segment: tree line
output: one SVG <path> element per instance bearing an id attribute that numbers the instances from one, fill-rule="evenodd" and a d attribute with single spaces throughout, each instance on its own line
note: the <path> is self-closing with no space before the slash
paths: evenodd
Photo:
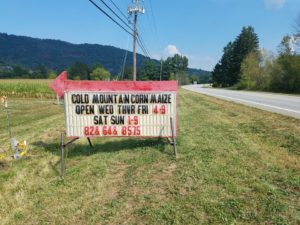
<path id="1" fill-rule="evenodd" d="M 193 74 L 189 74 L 188 63 L 188 57 L 177 54 L 160 61 L 149 59 L 144 60 L 140 68 L 138 68 L 137 75 L 137 80 L 145 81 L 148 80 L 178 80 L 180 85 L 188 84 L 194 82 L 194 81 L 204 83 L 210 82 L 210 74 L 208 73 L 200 76 L 193 69 Z M 74 62 L 67 70 L 69 75 L 69 79 L 78 80 L 132 80 L 132 76 L 133 72 L 132 65 L 127 65 L 117 74 L 111 74 L 104 66 L 99 63 L 89 67 L 87 64 L 80 62 Z M 0 78 L 26 78 L 53 79 L 59 74 L 56 71 L 47 69 L 44 65 L 40 65 L 33 69 L 28 69 L 18 65 L 12 66 L 7 66 L 4 62 L 0 62 Z"/>
<path id="2" fill-rule="evenodd" d="M 258 90 L 267 91 L 293 93 L 300 93 L 300 56 L 299 52 L 300 38 L 300 15 L 296 25 L 296 32 L 291 35 L 287 35 L 283 37 L 281 42 L 278 47 L 278 52 L 276 55 L 266 50 L 259 48 L 259 39 L 252 26 L 243 27 L 241 32 L 234 41 L 230 42 L 224 47 L 222 56 L 220 60 L 214 68 L 212 74 L 213 86 L 218 87 L 232 87 L 238 89 Z"/>

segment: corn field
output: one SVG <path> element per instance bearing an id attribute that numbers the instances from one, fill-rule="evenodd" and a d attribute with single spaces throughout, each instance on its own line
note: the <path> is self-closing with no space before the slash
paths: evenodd
<path id="1" fill-rule="evenodd" d="M 53 98 L 56 96 L 55 95 L 48 85 L 53 80 L 37 79 L 0 79 L 0 96 L 7 95 L 5 96 L 14 97 L 21 97 L 40 98 Z"/>

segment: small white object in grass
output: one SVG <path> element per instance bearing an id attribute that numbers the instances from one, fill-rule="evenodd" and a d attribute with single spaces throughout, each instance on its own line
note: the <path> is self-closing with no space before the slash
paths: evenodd
<path id="1" fill-rule="evenodd" d="M 12 138 L 10 142 L 11 142 L 11 147 L 13 150 L 17 150 L 17 147 L 19 143 L 15 138 Z"/>

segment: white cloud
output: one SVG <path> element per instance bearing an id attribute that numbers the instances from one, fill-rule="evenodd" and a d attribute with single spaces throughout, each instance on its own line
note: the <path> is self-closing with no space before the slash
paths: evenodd
<path id="1" fill-rule="evenodd" d="M 173 44 L 169 44 L 161 53 L 156 53 L 154 55 L 153 53 L 151 57 L 155 59 L 160 60 L 161 58 L 165 59 L 169 57 L 173 57 L 176 53 L 177 54 L 188 57 L 189 62 L 189 68 L 193 68 L 206 70 L 211 71 L 214 67 L 217 62 L 215 59 L 209 56 L 192 55 L 183 53 L 174 45 Z"/>
<path id="2" fill-rule="evenodd" d="M 181 54 L 177 47 L 174 45 L 171 44 L 167 46 L 164 50 L 164 56 L 167 57 L 171 56 L 171 57 L 175 55 L 176 54 Z"/>
<path id="3" fill-rule="evenodd" d="M 264 0 L 266 7 L 269 8 L 281 9 L 284 5 L 286 2 L 286 0 Z"/>

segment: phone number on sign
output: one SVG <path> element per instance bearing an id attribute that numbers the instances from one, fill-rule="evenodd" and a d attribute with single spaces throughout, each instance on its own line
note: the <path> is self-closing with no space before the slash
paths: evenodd
<path id="1" fill-rule="evenodd" d="M 87 136 L 130 136 L 139 136 L 141 135 L 140 126 L 122 126 L 120 130 L 115 126 L 87 126 L 85 127 L 84 128 L 84 135 Z"/>

